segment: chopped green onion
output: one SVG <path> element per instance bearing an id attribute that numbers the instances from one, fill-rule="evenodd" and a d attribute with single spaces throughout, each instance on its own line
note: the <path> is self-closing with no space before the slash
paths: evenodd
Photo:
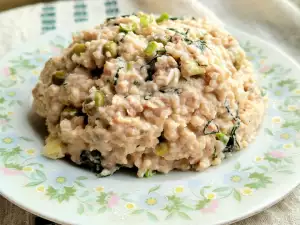
<path id="1" fill-rule="evenodd" d="M 187 72 L 190 75 L 188 76 L 201 75 L 205 74 L 206 69 L 198 65 L 199 64 L 195 61 L 191 60 L 187 62 L 186 68 Z"/>
<path id="2" fill-rule="evenodd" d="M 152 172 L 154 171 L 148 169 L 144 175 L 144 177 L 148 178 L 152 177 L 155 173 L 156 172 Z"/>
<path id="3" fill-rule="evenodd" d="M 132 70 L 133 66 L 132 62 L 128 62 L 127 65 L 127 71 L 128 71 Z"/>
<path id="4" fill-rule="evenodd" d="M 166 155 L 169 151 L 169 147 L 167 143 L 165 142 L 161 142 L 163 143 L 160 143 L 156 146 L 155 151 L 156 155 L 161 156 L 162 156 Z"/>
<path id="5" fill-rule="evenodd" d="M 52 76 L 52 83 L 56 85 L 62 85 L 64 83 L 66 76 L 66 72 L 64 71 L 56 71 Z"/>
<path id="6" fill-rule="evenodd" d="M 100 91 L 96 91 L 95 94 L 94 99 L 96 107 L 100 107 L 104 105 L 105 101 L 105 97 L 104 93 Z"/>
<path id="7" fill-rule="evenodd" d="M 133 83 L 134 85 L 139 86 L 140 84 L 141 83 L 135 80 Z"/>
<path id="8" fill-rule="evenodd" d="M 146 56 L 150 57 L 155 55 L 153 54 L 155 54 L 158 47 L 157 42 L 153 41 L 149 42 L 147 47 L 144 51 L 144 52 L 146 55 Z"/>
<path id="9" fill-rule="evenodd" d="M 160 17 L 155 20 L 157 21 L 155 22 L 160 23 L 169 19 L 169 15 L 166 13 L 162 13 Z"/>
<path id="10" fill-rule="evenodd" d="M 226 145 L 228 143 L 229 139 L 229 137 L 223 133 L 220 132 L 216 134 L 216 138 L 221 141 Z"/>
<path id="11" fill-rule="evenodd" d="M 132 31 L 134 32 L 137 28 L 137 24 L 135 23 L 131 24 L 120 24 L 120 27 L 119 32 L 128 33 Z"/>
<path id="12" fill-rule="evenodd" d="M 148 27 L 149 23 L 149 17 L 146 15 L 141 15 L 140 18 L 140 23 L 143 28 Z"/>
<path id="13" fill-rule="evenodd" d="M 77 54 L 75 55 L 80 55 L 82 53 L 86 51 L 86 47 L 84 43 L 77 43 L 73 48 L 73 53 Z"/>
<path id="14" fill-rule="evenodd" d="M 118 47 L 116 43 L 113 41 L 108 41 L 105 45 L 104 43 L 103 49 L 103 53 L 105 56 L 109 56 L 109 57 L 113 58 L 117 57 L 117 47 Z"/>
<path id="15" fill-rule="evenodd" d="M 155 41 L 159 43 L 163 43 L 161 44 L 166 45 L 168 42 L 168 38 L 163 39 L 165 38 L 156 38 Z"/>
<path id="16" fill-rule="evenodd" d="M 72 117 L 77 116 L 75 115 L 79 112 L 78 111 L 76 108 L 68 107 L 64 109 L 63 112 L 65 115 Z"/>

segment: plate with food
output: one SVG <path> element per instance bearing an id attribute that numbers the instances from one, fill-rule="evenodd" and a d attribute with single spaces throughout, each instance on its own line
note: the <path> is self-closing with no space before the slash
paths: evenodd
<path id="1" fill-rule="evenodd" d="M 62 224 L 141 224 L 190 224 L 200 224 L 212 225 L 230 223 L 257 213 L 279 201 L 299 184 L 300 166 L 300 91 L 299 66 L 284 53 L 266 42 L 234 29 L 221 27 L 204 18 L 184 17 L 173 17 L 165 13 L 158 15 L 136 13 L 106 19 L 103 23 L 93 28 L 49 32 L 36 41 L 25 45 L 6 55 L 0 63 L 1 75 L 0 116 L 0 160 L 1 194 L 19 206 L 37 215 Z"/>

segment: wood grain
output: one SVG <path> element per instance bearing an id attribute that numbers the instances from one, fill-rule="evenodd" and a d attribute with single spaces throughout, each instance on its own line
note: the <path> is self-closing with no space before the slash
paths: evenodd
<path id="1" fill-rule="evenodd" d="M 1 196 L 0 197 L 0 225 L 34 225 L 34 216 L 31 214 L 25 211 L 14 205 L 5 199 Z"/>
<path id="2" fill-rule="evenodd" d="M 24 5 L 33 4 L 41 2 L 48 2 L 52 0 L 0 0 L 0 11 L 6 10 L 17 7 L 24 6 Z"/>

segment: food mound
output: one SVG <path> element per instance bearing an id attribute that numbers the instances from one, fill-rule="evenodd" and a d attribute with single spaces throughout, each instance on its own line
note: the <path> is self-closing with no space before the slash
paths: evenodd
<path id="1" fill-rule="evenodd" d="M 139 177 L 149 177 L 156 172 L 167 173 L 173 169 L 201 171 L 211 166 L 218 165 L 228 154 L 246 147 L 253 140 L 262 121 L 264 110 L 264 102 L 260 89 L 255 81 L 253 69 L 238 41 L 227 32 L 204 19 L 170 17 L 167 13 L 157 16 L 140 13 L 109 19 L 93 29 L 83 31 L 75 35 L 72 42 L 59 57 L 54 57 L 49 60 L 41 73 L 39 82 L 33 90 L 34 101 L 33 108 L 41 116 L 45 118 L 49 133 L 43 153 L 48 157 L 55 159 L 69 156 L 72 161 L 82 166 L 90 168 L 101 176 L 110 175 L 121 167 L 137 168 Z"/>

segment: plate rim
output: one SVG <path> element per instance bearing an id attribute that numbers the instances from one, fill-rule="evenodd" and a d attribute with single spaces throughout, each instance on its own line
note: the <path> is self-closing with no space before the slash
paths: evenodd
<path id="1" fill-rule="evenodd" d="M 223 221 L 214 224 L 216 225 L 231 224 L 245 219 L 255 215 L 273 206 L 282 200 L 296 188 L 300 185 L 300 180 L 295 179 L 293 183 L 290 188 L 286 189 L 286 191 L 281 196 L 276 198 L 272 198 L 268 201 L 263 201 L 257 208 L 248 214 L 246 210 L 238 216 L 233 219 L 222 222 Z M 267 46 L 273 49 L 271 50 L 279 54 L 280 54 L 289 61 L 300 71 L 300 65 L 294 58 L 289 55 L 283 50 L 273 44 L 266 41 L 252 34 L 250 34 L 242 30 L 229 26 L 225 26 L 225 30 L 227 30 L 231 33 L 239 33 L 252 39 L 258 42 L 263 43 Z M 14 198 L 14 196 L 8 193 L 4 192 L 2 187 L 0 187 L 0 194 L 6 199 L 11 202 L 15 205 L 28 212 L 35 215 L 57 223 L 62 223 L 68 225 L 77 224 L 75 223 L 66 221 L 62 219 L 56 219 L 49 214 L 51 213 L 45 212 L 41 213 L 35 210 L 30 209 L 30 208 L 17 199 Z M 15 47 L 6 53 L 0 60 L 1 65 L 9 55 L 19 51 L 21 44 L 20 44 Z M 46 36 L 57 34 L 63 29 L 59 29 L 51 31 L 46 33 L 39 36 L 40 39 Z M 67 29 L 67 31 L 78 30 L 89 23 L 82 23 Z M 33 45 L 34 41 L 28 41 L 24 43 L 29 43 Z M 63 31 L 66 32 L 66 30 Z"/>

